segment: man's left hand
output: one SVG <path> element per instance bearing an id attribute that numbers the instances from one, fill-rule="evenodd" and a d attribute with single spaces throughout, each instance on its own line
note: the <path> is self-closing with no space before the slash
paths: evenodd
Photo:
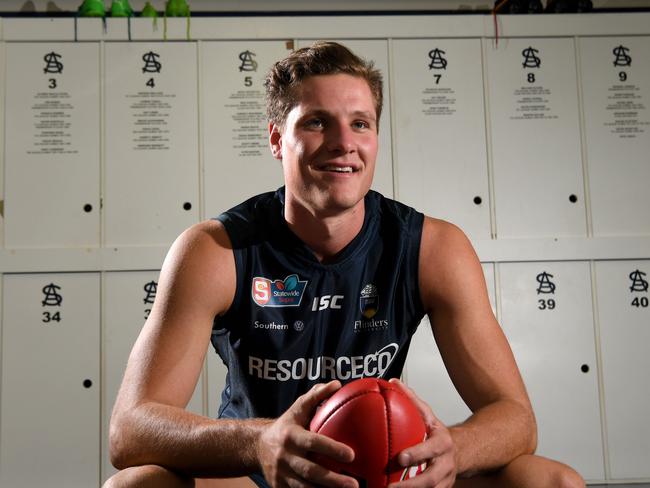
<path id="1" fill-rule="evenodd" d="M 408 480 L 390 485 L 391 488 L 411 488 L 428 487 L 445 488 L 452 487 L 456 479 L 457 470 L 456 455 L 456 447 L 449 430 L 435 415 L 427 403 L 422 400 L 408 387 L 397 379 L 390 379 L 391 383 L 397 385 L 413 402 L 417 407 L 425 424 L 427 436 L 426 440 L 402 451 L 398 456 L 398 463 L 405 468 L 422 464 L 427 464 L 424 472 L 415 477 Z"/>

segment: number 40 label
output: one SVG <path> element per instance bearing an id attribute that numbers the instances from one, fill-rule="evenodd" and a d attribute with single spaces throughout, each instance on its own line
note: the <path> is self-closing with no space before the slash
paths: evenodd
<path id="1" fill-rule="evenodd" d="M 638 269 L 637 269 L 629 274 L 629 278 L 631 282 L 629 289 L 631 293 L 648 293 L 648 282 L 646 278 L 646 273 Z M 649 300 L 647 296 L 636 296 L 632 299 L 631 306 L 638 308 L 647 308 L 649 304 Z"/>

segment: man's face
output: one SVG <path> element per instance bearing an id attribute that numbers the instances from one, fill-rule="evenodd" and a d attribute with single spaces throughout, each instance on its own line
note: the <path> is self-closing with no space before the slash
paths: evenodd
<path id="1" fill-rule="evenodd" d="M 374 101 L 369 87 L 365 79 L 345 74 L 312 76 L 303 82 L 298 96 L 299 102 L 288 114 L 284 128 L 270 124 L 270 142 L 274 157 L 282 161 L 288 200 L 293 197 L 300 204 L 313 212 L 327 215 L 353 208 L 360 203 L 371 186 L 378 146 L 377 122 Z"/>

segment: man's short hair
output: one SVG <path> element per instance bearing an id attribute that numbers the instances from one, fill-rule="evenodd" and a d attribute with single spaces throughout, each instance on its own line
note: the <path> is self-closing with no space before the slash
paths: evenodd
<path id="1" fill-rule="evenodd" d="M 346 74 L 359 77 L 366 80 L 373 96 L 378 128 L 383 102 L 383 96 L 382 92 L 383 84 L 381 72 L 375 68 L 373 61 L 366 61 L 357 56 L 344 46 L 335 42 L 318 41 L 309 47 L 302 48 L 295 51 L 286 58 L 274 64 L 270 70 L 265 81 L 266 95 L 266 108 L 268 120 L 277 125 L 284 127 L 288 114 L 299 101 L 301 83 L 309 76 L 337 74 Z"/>

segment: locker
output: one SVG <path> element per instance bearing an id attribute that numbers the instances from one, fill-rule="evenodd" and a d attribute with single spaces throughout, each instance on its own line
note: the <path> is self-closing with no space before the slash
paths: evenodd
<path id="1" fill-rule="evenodd" d="M 5 124 L 5 246 L 16 248 L 75 247 L 99 246 L 100 208 L 99 174 L 100 170 L 99 65 L 99 49 L 96 43 L 17 43 L 6 45 L 6 85 L 5 114 L 10 123 Z"/>
<path id="2" fill-rule="evenodd" d="M 48 274 L 4 275 L 2 363 L 2 381 L 0 437 L 0 485 L 14 488 L 42 486 L 45 479 L 50 485 L 85 488 L 97 485 L 99 477 L 100 411 L 100 360 L 99 276 L 95 273 Z"/>
<path id="3" fill-rule="evenodd" d="M 268 70 L 273 63 L 283 58 L 290 52 L 283 41 L 238 41 L 234 42 L 206 42 L 201 44 L 201 67 L 203 136 L 205 207 L 206 217 L 214 217 L 254 195 L 279 188 L 283 183 L 282 164 L 271 156 L 268 140 L 268 128 L 264 98 L 264 80 Z"/>
<path id="4" fill-rule="evenodd" d="M 4 200 L 5 202 L 4 193 L 5 163 L 5 151 L 1 151 L 0 154 L 0 247 L 4 246 Z M 0 42 L 0 93 L 5 93 L 5 85 L 6 75 L 5 68 L 6 64 L 5 62 L 6 58 L 5 53 L 6 46 L 4 42 Z M 5 148 L 4 138 L 5 134 L 5 128 L 4 117 L 0 117 L 0 147 Z M 0 102 L 0 113 L 4 113 L 5 109 L 5 101 L 3 96 Z"/>
<path id="5" fill-rule="evenodd" d="M 389 79 L 388 44 L 383 40 L 354 40 L 350 39 L 342 40 L 334 40 L 344 45 L 359 57 L 373 62 L 376 68 L 380 70 L 383 76 L 383 106 L 379 129 L 379 145 L 373 182 L 372 189 L 381 193 L 388 198 L 394 198 L 392 150 L 391 135 L 391 116 L 390 112 L 391 98 Z M 298 40 L 298 47 L 305 47 L 312 44 L 315 40 Z"/>
<path id="6" fill-rule="evenodd" d="M 477 39 L 421 39 L 394 41 L 392 47 L 393 58 L 394 106 L 396 146 L 397 190 L 400 200 L 431 216 L 451 221 L 458 225 L 472 238 L 489 239 L 491 235 L 488 178 L 481 42 Z"/>
<path id="7" fill-rule="evenodd" d="M 471 412 L 457 392 L 446 370 L 432 333 L 429 317 L 424 317 L 412 339 L 405 367 L 405 379 L 407 383 L 432 409 L 435 415 L 446 425 L 453 425 L 463 421 L 470 416 Z M 483 269 L 493 313 L 496 313 L 495 300 L 494 263 L 483 263 Z"/>
<path id="8" fill-rule="evenodd" d="M 603 385 L 611 478 L 619 479 L 650 478 L 650 426 L 647 420 L 650 409 L 650 388 L 647 376 L 650 366 L 647 347 L 650 342 L 650 316 L 648 284 L 650 273 L 650 260 L 638 261 L 604 261 L 595 263 L 603 372 Z"/>
<path id="9" fill-rule="evenodd" d="M 583 90 L 585 131 L 593 232 L 594 236 L 650 234 L 650 200 L 647 189 L 647 183 L 650 179 L 650 167 L 647 163 L 647 156 L 650 151 L 650 114 L 648 107 L 650 100 L 650 65 L 645 54 L 650 50 L 650 37 L 580 38 L 581 81 Z"/>
<path id="10" fill-rule="evenodd" d="M 592 305 L 590 268 L 587 262 L 541 262 L 537 263 L 507 263 L 499 265 L 501 308 L 501 324 L 509 340 L 528 390 L 537 419 L 538 429 L 538 454 L 562 461 L 572 466 L 586 479 L 604 479 L 603 454 Z"/>
<path id="11" fill-rule="evenodd" d="M 110 462 L 108 447 L 108 432 L 110 417 L 131 350 L 153 305 L 157 290 L 159 271 L 134 271 L 130 272 L 109 272 L 105 274 L 104 289 L 105 316 L 103 337 L 104 359 L 103 417 L 102 426 L 102 481 L 106 480 L 116 472 Z M 194 394 L 187 406 L 187 410 L 203 415 L 202 380 L 199 379 Z"/>
<path id="12" fill-rule="evenodd" d="M 537 237 L 586 236 L 586 223 L 582 171 L 576 68 L 573 40 L 568 38 L 528 39 L 501 39 L 497 48 L 491 43 L 486 43 L 486 54 L 488 78 L 489 116 L 491 131 L 497 237 Z"/>
<path id="13" fill-rule="evenodd" d="M 105 45 L 105 114 L 106 158 L 104 198 L 105 222 L 105 246 L 167 245 L 183 230 L 199 220 L 199 187 L 197 61 L 196 43 L 109 43 Z"/>

